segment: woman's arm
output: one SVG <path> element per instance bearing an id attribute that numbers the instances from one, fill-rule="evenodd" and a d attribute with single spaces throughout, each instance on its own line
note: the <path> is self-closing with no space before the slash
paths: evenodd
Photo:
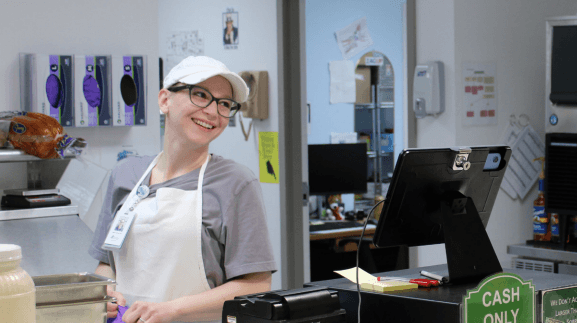
<path id="1" fill-rule="evenodd" d="M 116 304 L 112 303 L 107 303 L 107 318 L 115 318 L 118 313 L 118 305 L 126 306 L 126 301 L 122 294 L 115 291 L 114 285 L 107 285 L 107 295 L 116 298 Z M 103 276 L 111 279 L 115 279 L 115 275 L 110 265 L 103 262 L 100 262 L 95 270 L 95 274 Z"/>
<path id="2" fill-rule="evenodd" d="M 103 276 L 111 279 L 115 279 L 115 275 L 114 272 L 109 264 L 102 262 L 100 262 L 97 267 L 95 271 L 95 274 Z"/>
<path id="3" fill-rule="evenodd" d="M 231 300 L 236 296 L 259 293 L 269 291 L 271 287 L 271 272 L 259 272 L 245 275 L 224 284 L 208 291 L 195 295 L 182 297 L 169 302 L 161 303 L 135 302 L 123 316 L 124 321 L 130 323 L 136 322 L 140 318 L 144 319 L 147 323 L 162 323 L 174 321 L 186 321 L 190 322 L 199 321 L 209 321 L 220 320 L 222 313 L 224 302 L 227 300 Z"/>

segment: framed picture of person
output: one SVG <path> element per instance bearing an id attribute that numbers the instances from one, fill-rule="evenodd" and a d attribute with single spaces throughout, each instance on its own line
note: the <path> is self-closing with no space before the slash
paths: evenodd
<path id="1" fill-rule="evenodd" d="M 229 11 L 223 14 L 223 42 L 225 49 L 237 49 L 239 41 L 239 23 L 238 12 L 233 11 Z"/>

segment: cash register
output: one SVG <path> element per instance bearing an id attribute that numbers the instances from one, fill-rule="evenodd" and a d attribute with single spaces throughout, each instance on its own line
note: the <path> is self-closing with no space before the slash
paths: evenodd
<path id="1" fill-rule="evenodd" d="M 324 287 L 308 287 L 299 289 L 275 291 L 236 297 L 233 300 L 225 301 L 222 316 L 222 322 L 231 323 L 271 323 L 275 322 L 282 323 L 305 323 L 309 322 L 322 323 L 330 323 L 345 322 L 345 310 L 341 308 L 339 300 L 338 292 Z"/>

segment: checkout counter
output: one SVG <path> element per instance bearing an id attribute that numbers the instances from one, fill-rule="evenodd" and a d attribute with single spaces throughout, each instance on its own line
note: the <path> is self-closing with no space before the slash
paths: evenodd
<path id="1" fill-rule="evenodd" d="M 477 282 L 458 284 L 459 285 L 442 285 L 438 287 L 424 288 L 413 290 L 380 293 L 361 290 L 361 321 L 366 323 L 373 322 L 450 323 L 463 323 L 463 301 L 468 291 L 477 287 Z M 541 322 L 541 313 L 544 309 L 542 304 L 543 296 L 547 291 L 566 289 L 577 297 L 577 278 L 571 275 L 555 274 L 525 270 L 511 269 L 505 269 L 504 272 L 517 274 L 525 280 L 531 280 L 535 288 L 535 322 Z M 359 299 L 356 284 L 343 278 L 304 284 L 308 287 L 325 287 L 338 293 L 341 307 L 346 310 L 346 323 L 352 323 L 357 322 L 357 310 Z M 446 276 L 448 272 L 446 264 L 426 267 L 381 273 L 382 276 L 408 277 L 418 277 L 421 270 Z M 511 316 L 508 322 L 514 322 Z M 478 321 L 483 323 L 483 318 Z"/>
<path id="2" fill-rule="evenodd" d="M 485 229 L 511 154 L 510 148 L 505 146 L 411 149 L 405 150 L 399 157 L 373 239 L 374 244 L 378 247 L 388 247 L 401 245 L 416 246 L 445 243 L 448 264 L 421 268 L 392 271 L 375 275 L 411 278 L 419 278 L 422 270 L 444 277 L 445 284 L 435 287 L 380 292 L 363 290 L 358 291 L 356 283 L 345 278 L 319 281 L 305 284 L 305 288 L 324 288 L 338 293 L 340 307 L 346 311 L 346 323 L 358 322 L 357 313 L 360 302 L 360 322 L 460 323 L 464 322 L 501 323 L 534 322 L 552 323 L 565 322 L 577 322 L 577 280 L 575 276 L 515 269 L 502 269 Z M 503 309 L 518 299 L 517 312 Z M 323 308 L 323 304 L 311 299 L 308 306 Z M 291 303 L 285 302 L 280 306 L 291 307 Z M 506 288 L 515 284 L 521 289 Z M 495 289 L 490 293 L 486 287 Z"/>

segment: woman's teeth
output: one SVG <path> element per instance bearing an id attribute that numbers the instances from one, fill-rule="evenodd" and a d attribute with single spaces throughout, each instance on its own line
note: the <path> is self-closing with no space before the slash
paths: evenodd
<path id="1" fill-rule="evenodd" d="M 194 122 L 199 125 L 208 129 L 211 129 L 215 127 L 213 126 L 208 124 L 202 121 L 196 120 L 193 119 Z"/>

